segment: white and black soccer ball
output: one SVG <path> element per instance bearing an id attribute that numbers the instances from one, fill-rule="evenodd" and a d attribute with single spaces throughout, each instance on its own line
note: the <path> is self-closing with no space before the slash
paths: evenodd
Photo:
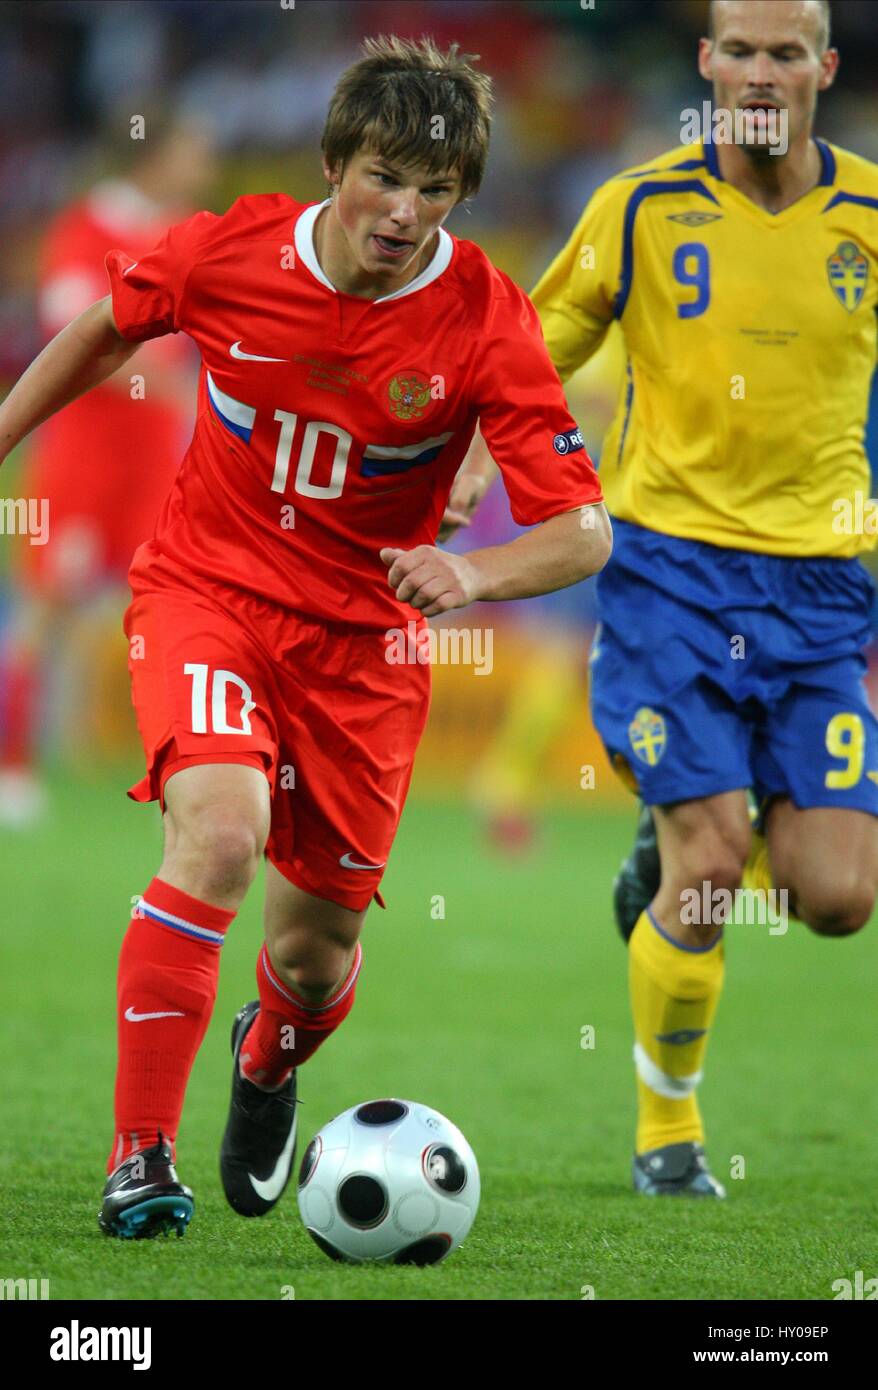
<path id="1" fill-rule="evenodd" d="M 394 1098 L 375 1100 L 350 1108 L 329 1122 L 311 1141 L 301 1163 L 298 1192 L 299 1209 L 307 1231 L 330 1258 L 358 1263 L 372 1261 L 425 1265 L 440 1262 L 460 1244 L 472 1226 L 480 1201 L 480 1178 L 476 1157 L 461 1131 L 443 1115 L 423 1104 Z"/>

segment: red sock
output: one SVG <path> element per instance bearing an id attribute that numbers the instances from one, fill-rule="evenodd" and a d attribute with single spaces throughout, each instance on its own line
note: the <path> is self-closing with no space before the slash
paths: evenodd
<path id="1" fill-rule="evenodd" d="M 7 768 L 24 769 L 30 767 L 33 760 L 33 753 L 36 710 L 39 691 L 38 664 L 30 654 L 13 651 L 8 653 L 3 672 L 3 718 L 0 722 L 0 764 Z"/>
<path id="2" fill-rule="evenodd" d="M 308 1005 L 279 980 L 271 965 L 265 946 L 261 950 L 257 965 L 260 1010 L 246 1037 L 241 1056 L 241 1068 L 244 1075 L 257 1084 L 270 1088 L 281 1085 L 293 1068 L 302 1065 L 348 1015 L 354 1003 L 356 983 L 362 961 L 362 950 L 358 942 L 351 969 L 335 994 L 321 1005 Z"/>
<path id="3" fill-rule="evenodd" d="M 117 1006 L 118 1064 L 115 1098 L 116 1134 L 107 1165 L 108 1174 L 132 1153 L 156 1144 L 159 1130 L 174 1146 L 188 1078 L 212 1012 L 217 988 L 220 952 L 225 932 L 236 913 L 201 901 L 155 877 L 149 885 L 125 937 L 119 961 Z"/>

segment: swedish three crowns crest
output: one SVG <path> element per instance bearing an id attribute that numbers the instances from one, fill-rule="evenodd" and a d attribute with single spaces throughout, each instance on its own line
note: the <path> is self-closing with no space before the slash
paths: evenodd
<path id="1" fill-rule="evenodd" d="M 851 313 L 860 303 L 865 292 L 868 273 L 868 262 L 866 257 L 852 241 L 846 241 L 839 244 L 836 250 L 827 260 L 827 271 L 831 287 L 842 306 Z"/>

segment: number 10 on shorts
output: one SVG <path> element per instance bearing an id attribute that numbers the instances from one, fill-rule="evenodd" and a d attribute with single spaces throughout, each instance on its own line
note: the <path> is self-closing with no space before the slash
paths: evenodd
<path id="1" fill-rule="evenodd" d="M 192 677 L 192 700 L 191 729 L 193 733 L 236 734 L 252 734 L 249 715 L 255 706 L 250 686 L 239 676 L 228 670 L 217 668 L 211 673 L 207 663 L 185 663 L 183 669 L 185 675 Z M 241 727 L 236 727 L 227 721 L 227 692 L 229 685 L 234 685 L 240 690 L 242 698 Z M 211 696 L 208 711 L 208 687 L 209 683 Z"/>

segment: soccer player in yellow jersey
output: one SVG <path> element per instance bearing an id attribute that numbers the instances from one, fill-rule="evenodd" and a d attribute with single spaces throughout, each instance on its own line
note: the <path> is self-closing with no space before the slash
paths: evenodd
<path id="1" fill-rule="evenodd" d="M 696 1091 L 722 983 L 725 904 L 741 883 L 752 840 L 747 789 L 758 798 L 774 888 L 787 890 L 789 910 L 821 935 L 840 936 L 859 930 L 870 917 L 878 888 L 878 729 L 862 685 L 873 589 L 857 555 L 876 543 L 862 525 L 870 478 L 863 442 L 870 381 L 875 364 L 878 287 L 878 166 L 812 135 L 817 96 L 833 83 L 840 58 L 830 44 L 827 0 L 712 0 L 709 37 L 700 41 L 699 70 L 713 84 L 714 108 L 738 120 L 737 142 L 684 145 L 599 187 L 568 242 L 532 292 L 551 355 L 564 380 L 594 352 L 615 319 L 624 336 L 628 363 L 619 408 L 602 450 L 600 477 L 614 526 L 615 554 L 597 583 L 601 623 L 592 654 L 592 715 L 611 758 L 650 809 L 617 887 L 616 906 L 629 947 L 639 1113 L 633 1171 L 635 1189 L 647 1195 L 725 1195 L 706 1163 Z M 457 481 L 446 519 L 453 525 L 469 513 L 492 466 L 477 444 Z"/>

